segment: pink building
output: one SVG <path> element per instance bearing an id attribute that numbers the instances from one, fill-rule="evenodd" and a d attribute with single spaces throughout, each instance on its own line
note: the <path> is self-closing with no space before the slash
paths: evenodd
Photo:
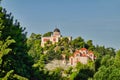
<path id="1" fill-rule="evenodd" d="M 41 46 L 44 47 L 44 45 L 47 41 L 51 41 L 53 44 L 59 41 L 60 36 L 61 38 L 60 30 L 57 28 L 56 28 L 53 33 L 50 37 L 42 37 L 42 39 Z"/>
<path id="2" fill-rule="evenodd" d="M 74 65 L 73 66 L 77 64 L 79 62 L 81 62 L 83 64 L 87 64 L 87 63 L 89 59 L 93 61 L 94 61 L 95 57 L 93 52 L 91 51 L 89 51 L 85 48 L 81 48 L 80 50 L 76 50 L 73 55 L 69 57 L 69 59 L 70 65 Z"/>
<path id="3" fill-rule="evenodd" d="M 41 46 L 44 47 L 44 45 L 47 41 L 51 41 L 52 43 L 53 44 L 58 42 L 62 37 L 59 29 L 58 28 L 54 29 L 53 34 L 49 37 L 42 37 L 41 41 L 42 39 L 41 44 Z M 70 40 L 73 38 L 69 37 L 67 38 Z"/>

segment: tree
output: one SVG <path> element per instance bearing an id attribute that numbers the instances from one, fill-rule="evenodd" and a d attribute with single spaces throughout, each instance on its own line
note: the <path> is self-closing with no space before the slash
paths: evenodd
<path id="1" fill-rule="evenodd" d="M 90 66 L 88 64 L 86 65 L 79 63 L 76 65 L 75 72 L 74 70 L 70 76 L 70 80 L 80 80 L 78 79 L 83 80 L 88 80 L 88 79 L 93 77 L 94 73 L 94 69 L 90 68 Z"/>
<path id="2" fill-rule="evenodd" d="M 86 46 L 89 50 L 94 50 L 95 48 L 92 42 L 92 40 L 88 40 Z"/>
<path id="3" fill-rule="evenodd" d="M 15 42 L 12 38 L 11 40 L 9 36 L 5 41 L 1 41 L 0 39 L 0 74 L 1 76 L 0 77 L 4 77 L 2 76 L 4 73 L 2 68 L 3 64 L 2 64 L 4 61 L 3 57 L 6 55 L 7 55 L 13 50 L 7 47 L 9 46 L 13 43 L 15 43 Z M 7 79 L 9 76 L 9 72 L 7 72 L 7 73 L 3 79 L 6 79 L 7 80 Z"/>
<path id="4" fill-rule="evenodd" d="M 48 32 L 44 34 L 43 33 L 43 37 L 49 37 L 54 33 L 52 32 Z"/>
<path id="5" fill-rule="evenodd" d="M 9 71 L 13 70 L 15 72 L 12 74 L 18 74 L 16 75 L 23 76 L 29 78 L 30 78 L 31 74 L 30 75 L 31 71 L 31 67 L 30 67 L 32 64 L 30 57 L 27 54 L 26 39 L 26 32 L 23 31 L 26 29 L 21 27 L 19 22 L 16 19 L 14 24 L 13 16 L 10 12 L 8 15 L 6 9 L 3 9 L 1 6 L 0 8 L 0 33 L 1 31 L 0 39 L 1 55 L 2 61 L 1 59 L 0 70 L 0 75 L 1 73 L 0 77 L 4 77 Z M 13 43 L 15 44 L 12 44 Z"/>
<path id="6" fill-rule="evenodd" d="M 12 43 L 16 43 L 15 42 L 12 38 L 11 40 L 9 36 L 5 41 L 0 41 L 0 64 L 1 66 L 3 56 L 7 55 L 7 53 L 8 55 L 10 51 L 11 51 L 13 50 L 7 47 Z"/>
<path id="7" fill-rule="evenodd" d="M 38 59 L 39 61 L 41 54 L 43 54 L 43 49 L 40 45 L 41 43 L 41 35 L 39 34 L 32 33 L 30 37 L 30 38 L 27 39 L 27 43 L 28 53 L 29 57 L 30 55 L 34 60 L 36 63 Z"/>
<path id="8" fill-rule="evenodd" d="M 116 53 L 115 60 L 114 59 L 114 64 L 118 69 L 120 65 L 120 51 L 119 49 Z"/>
<path id="9" fill-rule="evenodd" d="M 101 61 L 101 66 L 98 70 L 94 75 L 93 79 L 95 80 L 99 80 L 97 79 L 102 80 L 119 80 L 120 78 L 119 79 L 120 73 L 120 66 L 119 68 L 120 64 L 120 61 L 119 63 L 120 57 L 120 52 L 119 50 L 116 54 L 115 58 L 110 56 L 111 55 L 107 55 L 104 57 L 103 58 Z"/>
<path id="10" fill-rule="evenodd" d="M 75 49 L 81 48 L 85 47 L 85 43 L 83 38 L 82 37 L 78 37 L 76 38 L 72 41 L 71 42 L 71 46 Z"/>

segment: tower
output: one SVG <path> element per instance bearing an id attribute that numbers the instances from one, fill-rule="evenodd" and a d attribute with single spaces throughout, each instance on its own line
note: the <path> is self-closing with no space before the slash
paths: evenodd
<path id="1" fill-rule="evenodd" d="M 61 37 L 61 34 L 59 29 L 57 28 L 55 28 L 53 34 L 54 37 Z"/>

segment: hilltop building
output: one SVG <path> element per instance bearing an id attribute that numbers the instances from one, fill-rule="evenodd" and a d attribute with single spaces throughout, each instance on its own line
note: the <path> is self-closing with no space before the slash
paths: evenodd
<path id="1" fill-rule="evenodd" d="M 47 41 L 51 41 L 52 43 L 53 44 L 59 42 L 59 40 L 63 38 L 59 29 L 57 28 L 55 28 L 52 35 L 49 37 L 42 37 L 41 41 L 42 39 L 41 44 L 41 46 L 44 47 L 44 45 Z M 72 38 L 72 37 L 68 37 L 68 38 L 71 42 Z"/>
<path id="2" fill-rule="evenodd" d="M 95 61 L 93 60 L 97 57 L 95 57 L 93 52 L 88 50 L 85 48 L 81 48 L 80 50 L 76 50 L 73 54 L 73 55 L 69 57 L 69 61 L 70 65 L 74 65 L 73 66 L 77 64 L 79 62 L 81 62 L 83 64 L 87 64 L 88 63 L 88 59 L 89 60 Z"/>

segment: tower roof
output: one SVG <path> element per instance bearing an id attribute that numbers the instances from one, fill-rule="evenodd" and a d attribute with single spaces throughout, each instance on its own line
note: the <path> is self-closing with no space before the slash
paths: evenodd
<path id="1" fill-rule="evenodd" d="M 57 27 L 56 29 L 55 27 L 54 32 L 60 32 L 60 31 Z"/>

